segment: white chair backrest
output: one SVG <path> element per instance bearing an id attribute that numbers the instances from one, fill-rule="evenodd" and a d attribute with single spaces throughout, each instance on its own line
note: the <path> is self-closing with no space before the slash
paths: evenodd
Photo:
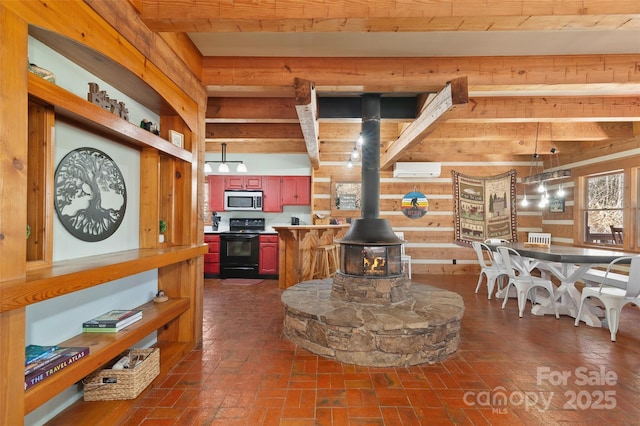
<path id="1" fill-rule="evenodd" d="M 404 232 L 400 231 L 398 232 L 394 232 L 397 237 L 402 240 L 403 240 L 403 244 L 401 246 L 401 255 L 405 255 L 405 243 L 406 241 L 404 237 Z"/>
<path id="2" fill-rule="evenodd" d="M 625 256 L 614 259 L 608 266 L 600 286 L 600 290 L 604 286 L 608 275 L 614 265 L 623 261 L 630 261 L 627 286 L 626 287 L 626 293 L 625 297 L 632 299 L 640 296 L 640 256 Z"/>
<path id="3" fill-rule="evenodd" d="M 491 250 L 486 244 L 477 241 L 473 241 L 472 246 L 474 249 L 481 267 L 486 268 L 490 267 L 494 261 Z"/>
<path id="4" fill-rule="evenodd" d="M 551 243 L 551 233 L 529 233 L 528 236 L 528 242 L 530 243 L 543 244 L 550 245 Z"/>
<path id="5" fill-rule="evenodd" d="M 501 246 L 497 248 L 497 249 L 501 259 L 503 263 L 507 273 L 511 279 L 530 277 L 529 269 L 526 266 L 520 254 L 515 250 L 509 247 Z"/>
<path id="6" fill-rule="evenodd" d="M 636 298 L 640 296 L 640 257 L 637 256 L 632 258 L 629 270 L 629 280 L 627 286 L 626 298 Z"/>

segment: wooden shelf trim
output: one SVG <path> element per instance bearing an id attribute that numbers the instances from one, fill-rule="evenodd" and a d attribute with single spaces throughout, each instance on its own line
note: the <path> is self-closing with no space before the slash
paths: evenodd
<path id="1" fill-rule="evenodd" d="M 197 244 L 189 246 L 177 246 L 155 249 L 136 249 L 56 262 L 49 267 L 28 271 L 26 278 L 0 282 L 0 312 L 10 311 L 35 303 L 147 271 L 194 258 L 203 255 L 208 252 L 208 244 Z"/>
<path id="2" fill-rule="evenodd" d="M 139 148 L 151 147 L 170 156 L 192 163 L 193 159 L 193 154 L 152 133 L 109 112 L 90 102 L 83 99 L 61 87 L 39 77 L 32 73 L 28 73 L 28 89 L 30 95 L 54 106 L 56 114 L 81 123 L 88 128 L 104 133 L 124 141 Z"/>
<path id="3" fill-rule="evenodd" d="M 30 412 L 73 384 L 81 380 L 89 374 L 100 368 L 149 334 L 173 320 L 188 310 L 190 303 L 189 299 L 172 299 L 164 303 L 149 302 L 139 307 L 143 310 L 143 316 L 141 320 L 116 333 L 83 333 L 61 343 L 58 345 L 68 347 L 85 346 L 90 348 L 89 355 L 85 358 L 60 371 L 54 377 L 45 380 L 29 389 L 25 393 L 25 414 Z M 163 352 L 167 352 L 166 356 L 170 356 L 173 351 L 161 349 L 160 353 L 162 362 Z"/>

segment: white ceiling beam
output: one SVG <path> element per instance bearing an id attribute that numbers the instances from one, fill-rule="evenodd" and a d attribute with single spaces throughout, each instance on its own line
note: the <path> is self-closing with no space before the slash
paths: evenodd
<path id="1" fill-rule="evenodd" d="M 317 170 L 320 166 L 319 157 L 319 130 L 317 100 L 316 91 L 313 83 L 307 80 L 296 78 L 294 80 L 294 86 L 296 102 L 296 109 L 312 167 Z"/>

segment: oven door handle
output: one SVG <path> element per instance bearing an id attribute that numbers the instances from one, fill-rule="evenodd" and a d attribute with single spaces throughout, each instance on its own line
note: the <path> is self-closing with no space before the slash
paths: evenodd
<path id="1" fill-rule="evenodd" d="M 227 241 L 238 240 L 248 240 L 253 239 L 258 237 L 255 235 L 235 235 L 233 236 L 223 236 L 222 238 Z"/>

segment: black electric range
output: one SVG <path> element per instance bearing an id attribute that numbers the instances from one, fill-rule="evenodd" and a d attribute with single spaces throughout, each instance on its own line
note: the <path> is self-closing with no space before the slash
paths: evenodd
<path id="1" fill-rule="evenodd" d="M 229 224 L 229 231 L 220 233 L 220 278 L 257 278 L 259 275 L 258 262 L 259 264 L 259 234 L 265 230 L 265 218 L 231 218 Z"/>

